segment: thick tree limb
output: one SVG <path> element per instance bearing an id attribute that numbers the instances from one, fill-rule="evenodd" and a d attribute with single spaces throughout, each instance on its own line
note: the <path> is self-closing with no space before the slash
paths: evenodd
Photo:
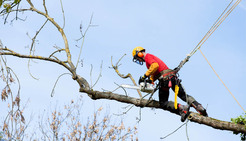
<path id="1" fill-rule="evenodd" d="M 205 117 L 199 114 L 195 113 L 191 113 L 189 117 L 188 118 L 190 121 L 195 122 L 197 123 L 206 125 L 212 127 L 216 129 L 232 131 L 236 133 L 245 133 L 246 135 L 246 127 L 245 125 L 237 124 L 231 122 L 223 121 L 209 117 Z"/>
<path id="2" fill-rule="evenodd" d="M 162 109 L 160 106 L 158 101 L 153 100 L 148 104 L 147 105 L 148 101 L 147 99 L 139 99 L 132 97 L 127 96 L 114 93 L 110 92 L 103 92 L 90 90 L 80 89 L 80 92 L 83 92 L 88 94 L 91 98 L 95 100 L 100 99 L 116 100 L 116 101 L 129 104 L 132 104 L 138 107 L 146 107 L 153 108 Z M 191 112 L 191 113 L 188 118 L 189 118 L 190 121 L 201 124 L 209 126 L 215 128 L 215 129 L 232 131 L 238 133 L 246 133 L 246 126 L 244 125 L 236 124 L 231 122 L 223 121 L 209 117 L 205 117 L 199 114 Z"/>

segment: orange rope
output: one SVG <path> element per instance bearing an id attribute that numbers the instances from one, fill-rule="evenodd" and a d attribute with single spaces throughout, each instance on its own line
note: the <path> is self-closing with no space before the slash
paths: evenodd
<path id="1" fill-rule="evenodd" d="M 199 50 L 205 59 L 212 69 L 217 76 L 225 87 L 234 99 L 237 103 L 242 109 L 245 113 L 246 113 L 246 112 L 242 106 L 240 104 L 232 93 L 222 80 L 217 73 L 208 60 L 203 53 L 199 47 Z"/>

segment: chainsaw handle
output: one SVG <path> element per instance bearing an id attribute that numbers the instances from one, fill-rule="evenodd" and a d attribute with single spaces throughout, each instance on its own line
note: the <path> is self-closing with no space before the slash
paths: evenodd
<path id="1" fill-rule="evenodd" d="M 150 83 L 151 85 L 152 81 L 149 76 L 148 78 L 147 76 L 147 80 L 146 78 L 144 82 L 146 83 L 144 84 L 149 83 Z"/>

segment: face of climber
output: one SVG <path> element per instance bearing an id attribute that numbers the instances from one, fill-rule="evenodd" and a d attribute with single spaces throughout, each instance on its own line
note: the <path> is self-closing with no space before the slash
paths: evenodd
<path id="1" fill-rule="evenodd" d="M 144 54 L 142 55 L 144 56 L 140 55 L 141 56 L 138 55 L 134 56 L 133 61 L 134 62 L 138 64 L 143 65 L 143 62 L 145 62 L 144 57 L 145 57 L 145 53 L 144 52 L 140 54 Z"/>

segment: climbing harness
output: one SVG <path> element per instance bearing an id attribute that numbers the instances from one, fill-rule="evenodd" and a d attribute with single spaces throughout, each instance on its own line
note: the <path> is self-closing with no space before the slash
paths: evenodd
<path id="1" fill-rule="evenodd" d="M 154 80 L 155 79 L 157 79 L 162 80 L 160 79 L 165 80 L 169 80 L 174 76 L 178 75 L 177 71 L 175 70 L 169 69 L 165 69 L 167 70 L 163 70 L 163 71 L 158 74 L 160 75 L 155 76 Z"/>
<path id="2" fill-rule="evenodd" d="M 176 80 L 175 84 L 175 88 L 174 93 L 175 91 L 174 106 L 176 110 L 178 108 L 177 99 L 178 94 L 179 90 L 179 86 L 177 85 L 179 85 L 181 80 L 177 79 L 178 78 L 178 74 L 176 70 L 175 70 L 168 69 L 163 71 L 157 76 L 159 80 L 166 81 L 168 81 L 168 87 L 171 88 L 172 88 L 172 82 L 171 80 L 174 76 L 175 78 L 175 82 Z"/>

